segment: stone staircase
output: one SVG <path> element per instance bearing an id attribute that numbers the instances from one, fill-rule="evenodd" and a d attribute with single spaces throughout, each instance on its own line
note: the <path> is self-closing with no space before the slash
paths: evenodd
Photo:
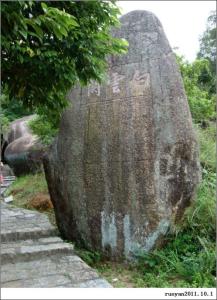
<path id="1" fill-rule="evenodd" d="M 56 287 L 61 288 L 65 287 L 94 288 L 107 288 L 112 287 L 107 281 L 99 277 L 99 275 L 76 255 L 73 250 L 73 245 L 65 242 L 59 237 L 57 229 L 51 225 L 46 215 L 36 212 L 14 207 L 5 203 L 1 202 L 1 288 L 13 288 L 17 287 L 24 288 L 52 288 Z"/>
<path id="2" fill-rule="evenodd" d="M 0 195 L 3 196 L 4 196 L 5 191 L 8 189 L 11 184 L 15 181 L 16 177 L 14 176 L 4 176 L 4 180 L 2 184 L 1 182 Z"/>

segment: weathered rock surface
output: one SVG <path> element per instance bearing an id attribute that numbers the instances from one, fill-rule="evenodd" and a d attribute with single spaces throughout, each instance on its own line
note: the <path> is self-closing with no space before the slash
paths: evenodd
<path id="1" fill-rule="evenodd" d="M 77 87 L 70 92 L 71 105 L 63 115 L 59 134 L 57 139 L 45 160 L 45 170 L 51 196 L 53 202 L 60 231 L 68 239 L 79 241 L 91 249 L 99 250 L 115 259 L 123 256 L 128 257 L 140 250 L 148 251 L 160 243 L 172 222 L 180 219 L 185 209 L 190 203 L 200 176 L 197 144 L 193 130 L 191 117 L 180 73 L 177 66 L 175 56 L 172 52 L 159 20 L 150 12 L 134 10 L 121 18 L 121 28 L 114 31 L 114 36 L 128 39 L 129 49 L 128 54 L 109 58 L 109 68 L 106 82 L 101 85 L 93 82 L 88 88 Z"/>
<path id="2" fill-rule="evenodd" d="M 55 227 L 49 223 L 47 216 L 37 212 L 13 207 L 7 204 L 1 203 L 1 288 L 17 288 L 15 287 L 26 288 L 77 287 L 81 288 L 86 287 L 107 288 L 112 287 L 107 281 L 102 278 L 92 269 L 81 260 L 73 251 L 73 245 L 66 243 L 59 237 L 55 236 L 58 232 Z"/>
<path id="3" fill-rule="evenodd" d="M 8 164 L 13 170 L 16 176 L 27 173 L 33 173 L 39 169 L 41 169 L 42 163 L 42 158 L 44 153 L 43 148 L 37 136 L 33 135 L 27 124 L 31 120 L 34 118 L 34 114 L 33 116 L 29 116 L 18 119 L 11 123 L 8 135 L 6 142 L 7 142 L 7 146 L 4 151 L 3 155 L 4 161 L 8 163 Z"/>

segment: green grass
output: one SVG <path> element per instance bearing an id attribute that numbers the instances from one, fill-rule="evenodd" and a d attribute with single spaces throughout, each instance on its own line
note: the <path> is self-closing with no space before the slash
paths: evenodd
<path id="1" fill-rule="evenodd" d="M 48 194 L 48 190 L 47 185 L 44 174 L 42 173 L 37 173 L 37 174 L 18 177 L 15 182 L 11 185 L 7 192 L 7 195 L 11 193 L 14 194 L 16 204 L 22 207 L 26 207 L 30 199 L 37 195 L 39 193 L 43 193 Z"/>
<path id="2" fill-rule="evenodd" d="M 200 145 L 200 161 L 202 166 L 207 170 L 214 172 L 216 171 L 216 142 L 215 144 L 216 136 L 216 129 L 215 124 L 210 124 L 207 128 L 203 129 L 202 129 L 198 126 L 194 126 L 196 127 L 196 131 Z"/>
<path id="3" fill-rule="evenodd" d="M 37 173 L 35 174 L 18 177 L 15 182 L 11 185 L 7 191 L 6 195 L 8 195 L 12 194 L 14 199 L 13 203 L 12 204 L 19 207 L 27 209 L 33 209 L 30 203 L 33 198 L 39 195 L 44 195 L 42 196 L 48 197 L 49 195 L 47 184 L 44 173 Z M 48 216 L 51 222 L 55 225 L 56 223 L 53 209 L 49 209 L 45 211 L 44 211 Z"/>

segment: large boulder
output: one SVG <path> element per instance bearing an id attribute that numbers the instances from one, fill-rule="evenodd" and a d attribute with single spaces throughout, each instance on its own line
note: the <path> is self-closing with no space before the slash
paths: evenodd
<path id="1" fill-rule="evenodd" d="M 32 115 L 30 116 L 24 117 L 16 120 L 11 123 L 8 131 L 8 135 L 5 141 L 7 145 L 4 150 L 2 154 L 4 160 L 13 170 L 15 175 L 17 176 L 29 173 L 33 173 L 42 169 L 42 160 L 44 153 L 44 148 L 40 142 L 38 137 L 32 133 L 27 123 L 36 116 Z"/>
<path id="2" fill-rule="evenodd" d="M 179 221 L 185 209 L 190 203 L 200 176 L 200 168 L 198 158 L 198 148 L 192 125 L 192 121 L 180 73 L 173 53 L 159 21 L 152 13 L 145 11 L 132 11 L 121 18 L 121 28 L 114 31 L 114 36 L 127 39 L 129 43 L 129 50 L 127 54 L 109 58 L 109 68 L 106 81 L 100 85 L 94 82 L 86 88 L 76 87 L 70 93 L 71 104 L 62 117 L 58 138 L 45 158 L 44 165 L 49 189 L 54 206 L 58 225 L 63 236 L 69 240 L 80 242 L 90 249 L 99 250 L 113 259 L 124 257 L 129 258 L 140 251 L 149 251 L 161 242 L 172 223 Z"/>

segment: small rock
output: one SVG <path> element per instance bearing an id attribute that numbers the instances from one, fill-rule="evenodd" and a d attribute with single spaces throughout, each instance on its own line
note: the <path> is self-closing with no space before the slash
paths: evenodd
<path id="1" fill-rule="evenodd" d="M 7 203 L 9 203 L 13 201 L 13 196 L 11 195 L 9 196 L 4 198 L 4 202 Z"/>

